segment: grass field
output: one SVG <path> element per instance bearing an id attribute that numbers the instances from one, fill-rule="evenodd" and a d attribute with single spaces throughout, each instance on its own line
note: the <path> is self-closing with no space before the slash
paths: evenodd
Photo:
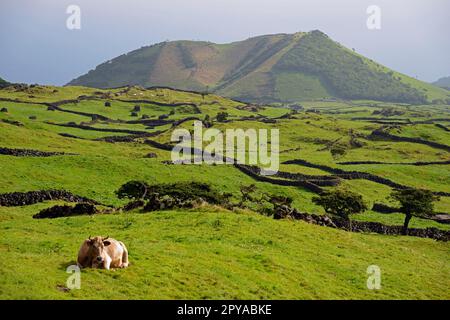
<path id="1" fill-rule="evenodd" d="M 137 212 L 38 220 L 31 215 L 60 202 L 48 202 L 22 207 L 0 207 L 0 251 L 4 258 L 0 262 L 0 298 L 9 299 L 123 299 L 169 299 L 186 298 L 209 299 L 431 299 L 450 299 L 449 244 L 422 238 L 353 233 L 289 220 L 278 221 L 249 210 L 228 211 L 222 208 L 207 206 L 189 210 L 161 211 L 145 214 Z M 435 105 L 411 106 L 373 101 L 308 101 L 303 103 L 304 109 L 290 118 L 277 119 L 291 110 L 268 105 L 255 111 L 241 103 L 217 96 L 162 89 L 147 90 L 137 87 L 102 90 L 79 87 L 53 87 L 37 86 L 19 90 L 10 88 L 0 90 L 0 102 L 0 109 L 6 107 L 8 112 L 0 112 L 0 147 L 62 152 L 74 154 L 48 157 L 18 157 L 0 154 L 0 193 L 53 189 L 63 189 L 118 208 L 128 202 L 117 198 L 115 191 L 124 183 L 131 180 L 143 180 L 150 184 L 183 181 L 207 182 L 222 192 L 230 192 L 236 200 L 241 186 L 255 183 L 259 191 L 293 197 L 293 206 L 301 211 L 323 214 L 324 210 L 311 202 L 315 194 L 305 189 L 257 182 L 231 165 L 167 165 L 162 162 L 170 159 L 170 153 L 141 142 L 146 138 L 138 138 L 131 142 L 110 143 L 96 139 L 112 136 L 127 136 L 114 130 L 134 130 L 148 133 L 163 132 L 149 139 L 163 143 L 170 143 L 172 124 L 150 127 L 142 123 L 129 123 L 145 114 L 152 121 L 163 115 L 170 121 L 193 117 L 204 119 L 207 114 L 213 119 L 221 111 L 229 113 L 228 122 L 213 122 L 216 129 L 276 128 L 280 130 L 280 162 L 299 159 L 336 168 L 371 173 L 404 185 L 423 188 L 438 192 L 450 192 L 450 165 L 411 166 L 402 163 L 450 160 L 449 152 L 420 143 L 372 140 L 368 138 L 372 131 L 400 119 L 409 120 L 408 125 L 391 124 L 390 133 L 399 136 L 417 138 L 449 145 L 450 133 L 434 124 L 448 125 L 449 106 Z M 109 235 L 125 242 L 129 248 L 131 265 L 127 270 L 82 270 L 82 290 L 60 291 L 57 286 L 64 286 L 67 278 L 66 267 L 74 262 L 81 242 L 89 235 Z M 392 190 L 389 186 L 366 180 L 341 180 L 338 187 L 360 193 L 371 208 L 374 203 L 393 205 L 387 198 Z M 401 226 L 403 214 L 382 214 L 369 210 L 354 219 Z M 382 273 L 382 290 L 366 289 L 367 267 L 373 264 L 380 266 Z M 325 171 L 298 165 L 280 164 L 280 171 L 329 176 Z M 426 219 L 413 218 L 409 226 L 419 228 L 434 227 L 450 231 L 450 226 Z M 78 98 L 82 95 L 94 96 L 95 100 L 85 100 L 59 105 L 64 111 L 48 111 L 45 103 Z M 450 213 L 450 198 L 444 195 L 434 208 L 439 212 Z M 368 160 L 396 164 L 378 164 L 343 165 L 339 162 Z M 106 116 L 113 121 L 93 120 L 91 116 L 71 113 L 65 111 L 81 112 Z M 388 108 L 401 111 L 401 115 L 385 116 L 376 113 Z M 55 125 L 71 123 L 107 131 L 99 131 Z M 331 151 L 338 144 L 346 151 L 334 157 Z M 130 114 L 136 104 L 142 108 L 137 117 Z M 388 119 L 384 124 L 358 118 Z M 276 123 L 261 122 L 260 117 L 276 119 Z M 192 120 L 177 126 L 192 129 Z M 146 158 L 147 153 L 155 153 L 158 158 Z M 62 137 L 60 133 L 73 135 L 80 138 Z M 195 103 L 200 113 L 191 107 Z"/>
<path id="2" fill-rule="evenodd" d="M 355 234 L 311 225 L 303 222 L 277 221 L 249 212 L 240 213 L 217 211 L 207 208 L 193 212 L 158 212 L 144 215 L 136 213 L 87 217 L 76 217 L 37 221 L 30 218 L 33 213 L 50 204 L 42 204 L 24 208 L 14 209 L 1 208 L 1 263 L 0 296 L 4 298 L 45 299 L 276 299 L 449 299 L 448 282 L 450 271 L 448 264 L 448 245 L 427 239 Z M 74 262 L 82 234 L 111 234 L 127 243 L 130 252 L 131 266 L 126 269 L 113 271 L 87 270 L 81 273 L 81 289 L 62 293 L 56 286 L 65 286 L 67 276 L 66 267 Z M 382 273 L 382 290 L 368 290 L 366 286 L 366 268 L 373 264 L 380 266 Z"/>

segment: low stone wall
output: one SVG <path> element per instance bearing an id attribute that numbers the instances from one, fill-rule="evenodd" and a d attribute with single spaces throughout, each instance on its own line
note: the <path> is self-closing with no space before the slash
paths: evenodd
<path id="1" fill-rule="evenodd" d="M 146 134 L 149 133 L 145 131 L 131 130 L 126 129 L 106 128 L 99 128 L 73 123 L 65 123 L 61 124 L 50 122 L 45 122 L 48 124 L 64 127 L 78 128 L 79 129 L 86 130 L 103 132 L 122 133 L 138 135 Z"/>
<path id="2" fill-rule="evenodd" d="M 70 154 L 62 152 L 51 152 L 41 151 L 29 149 L 20 149 L 10 148 L 0 147 L 0 154 L 3 155 L 7 155 L 19 157 L 46 157 L 62 155 L 76 155 L 74 154 Z"/>
<path id="3" fill-rule="evenodd" d="M 93 200 L 83 197 L 75 195 L 67 191 L 63 190 L 39 190 L 41 191 L 17 192 L 0 194 L 0 206 L 4 206 L 9 207 L 30 205 L 41 202 L 45 201 L 54 200 L 63 200 L 69 202 L 83 202 L 93 204 L 100 204 Z"/>
<path id="4" fill-rule="evenodd" d="M 140 134 L 136 134 L 120 136 L 108 136 L 94 139 L 94 141 L 103 141 L 111 143 L 122 142 L 134 142 L 136 138 L 137 139 L 140 138 L 153 137 L 165 132 L 166 130 L 160 130 L 162 131 L 148 132 L 150 133 Z"/>
<path id="5" fill-rule="evenodd" d="M 285 180 L 270 178 L 266 176 L 259 175 L 259 168 L 244 165 L 235 163 L 234 166 L 242 172 L 258 181 L 265 182 L 277 185 L 286 186 L 295 186 L 302 187 L 306 189 L 315 193 L 321 193 L 324 191 L 320 187 L 312 183 L 307 181 L 295 180 L 294 181 L 290 180 Z"/>
<path id="6" fill-rule="evenodd" d="M 166 144 L 160 143 L 152 140 L 146 139 L 144 142 L 144 143 L 156 148 L 163 150 L 170 151 L 173 149 L 173 146 Z"/>
<path id="7" fill-rule="evenodd" d="M 368 161 L 357 161 L 339 162 L 336 164 L 343 165 L 356 165 L 367 164 L 388 165 L 411 165 L 416 166 L 437 165 L 446 165 L 450 164 L 450 160 L 446 160 L 448 161 L 442 161 L 422 162 L 418 162 L 404 163 L 388 162 Z"/>
<path id="8" fill-rule="evenodd" d="M 435 124 L 435 126 L 439 128 L 444 130 L 445 131 L 450 132 L 450 129 L 445 126 L 441 124 Z"/>
<path id="9" fill-rule="evenodd" d="M 410 187 L 392 181 L 386 178 L 381 177 L 373 174 L 363 172 L 355 171 L 346 171 L 341 169 L 329 167 L 329 166 L 311 163 L 305 160 L 299 159 L 289 160 L 282 163 L 285 164 L 294 164 L 301 165 L 307 167 L 318 169 L 331 173 L 335 176 L 340 178 L 349 180 L 356 179 L 363 179 L 382 184 L 389 186 L 396 189 L 409 189 Z M 439 196 L 450 196 L 450 193 L 446 192 L 436 191 L 432 193 Z"/>
<path id="10" fill-rule="evenodd" d="M 187 117 L 173 122 L 171 127 L 175 127 L 180 125 L 184 123 L 184 122 L 191 121 L 202 121 L 203 125 L 205 125 L 201 119 L 197 117 Z"/>
<path id="11" fill-rule="evenodd" d="M 115 121 L 103 115 L 102 115 L 94 113 L 90 113 L 79 111 L 69 110 L 61 108 L 56 105 L 52 104 L 49 104 L 49 108 L 52 110 L 69 113 L 84 116 L 89 117 L 92 119 L 96 119 L 104 121 Z"/>
<path id="12" fill-rule="evenodd" d="M 294 208 L 283 205 L 275 208 L 274 217 L 276 219 L 282 219 L 287 218 L 305 221 L 312 224 L 341 229 L 353 232 L 374 233 L 388 235 L 402 235 L 402 226 L 395 226 L 385 225 L 381 223 L 375 222 L 351 221 L 351 224 L 349 221 L 339 218 L 333 217 L 333 218 L 323 215 L 318 215 L 300 212 Z M 450 231 L 446 231 L 436 228 L 427 228 L 423 229 L 413 228 L 408 228 L 408 236 L 413 236 L 425 238 L 429 238 L 442 241 L 450 241 Z"/>
<path id="13" fill-rule="evenodd" d="M 157 126 L 161 126 L 174 123 L 174 120 L 156 119 L 142 119 L 138 120 L 134 120 L 126 121 L 127 124 L 140 124 L 148 126 L 156 127 Z"/>
<path id="14" fill-rule="evenodd" d="M 309 175 L 294 173 L 280 171 L 279 170 L 275 176 L 286 179 L 302 181 L 307 181 L 314 184 L 318 186 L 338 186 L 341 180 L 339 178 L 331 176 Z"/>
<path id="15" fill-rule="evenodd" d="M 416 143 L 426 145 L 434 148 L 443 150 L 448 151 L 450 151 L 450 146 L 435 142 L 421 139 L 417 138 L 406 137 L 396 136 L 381 130 L 374 130 L 368 137 L 368 139 L 375 140 L 381 139 L 382 140 L 394 141 L 405 142 Z"/>
<path id="16" fill-rule="evenodd" d="M 71 134 L 65 133 L 59 133 L 57 134 L 63 137 L 69 138 L 78 139 L 84 140 L 84 138 L 76 136 Z"/>
<path id="17" fill-rule="evenodd" d="M 186 106 L 190 106 L 196 108 L 197 108 L 197 105 L 193 103 L 167 103 L 159 102 L 151 100 L 127 100 L 119 99 L 115 99 L 113 100 L 127 103 L 136 103 L 151 104 L 161 106 L 173 107 Z"/>

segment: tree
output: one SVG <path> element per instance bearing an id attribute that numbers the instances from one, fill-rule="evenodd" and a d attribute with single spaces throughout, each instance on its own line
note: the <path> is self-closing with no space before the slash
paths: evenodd
<path id="1" fill-rule="evenodd" d="M 312 201 L 316 204 L 322 206 L 327 214 L 340 217 L 344 219 L 350 223 L 350 227 L 351 229 L 350 215 L 355 214 L 361 213 L 368 209 L 366 204 L 363 199 L 361 195 L 354 193 L 350 191 L 340 190 L 333 191 L 324 192 L 317 197 L 313 197 Z"/>
<path id="2" fill-rule="evenodd" d="M 400 211 L 406 214 L 402 231 L 404 235 L 408 235 L 408 228 L 410 220 L 413 216 L 418 217 L 427 217 L 434 214 L 434 201 L 439 201 L 439 197 L 435 195 L 429 190 L 409 188 L 410 189 L 395 190 L 391 193 L 390 198 L 399 202 L 401 206 Z"/>

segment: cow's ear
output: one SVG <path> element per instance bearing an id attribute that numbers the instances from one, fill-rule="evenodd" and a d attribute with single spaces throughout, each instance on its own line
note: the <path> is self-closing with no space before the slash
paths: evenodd
<path id="1" fill-rule="evenodd" d="M 104 242 L 103 240 L 103 244 L 106 246 L 108 246 L 112 243 L 111 242 L 106 240 Z"/>

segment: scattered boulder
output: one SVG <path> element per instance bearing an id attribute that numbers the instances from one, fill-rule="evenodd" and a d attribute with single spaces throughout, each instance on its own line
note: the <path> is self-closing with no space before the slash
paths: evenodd
<path id="1" fill-rule="evenodd" d="M 67 191 L 63 190 L 39 190 L 41 191 L 18 192 L 0 194 L 0 206 L 12 207 L 17 206 L 31 205 L 37 203 L 45 201 L 54 200 L 63 200 L 69 202 L 81 202 L 93 204 L 98 204 L 96 201 L 83 197 L 75 195 Z"/>
<path id="2" fill-rule="evenodd" d="M 131 115 L 129 116 L 136 117 L 138 116 L 138 113 L 136 112 L 131 112 Z"/>
<path id="3" fill-rule="evenodd" d="M 32 115 L 28 117 L 30 118 L 28 119 L 32 120 L 36 120 L 38 118 L 36 116 Z"/>
<path id="4" fill-rule="evenodd" d="M 7 113 L 8 111 L 8 109 L 4 107 L 0 109 L 0 112 Z"/>
<path id="5" fill-rule="evenodd" d="M 141 117 L 141 119 L 149 119 L 150 118 L 149 115 L 145 114 L 144 113 Z"/>
<path id="6" fill-rule="evenodd" d="M 107 107 L 111 107 L 111 103 L 108 101 L 104 103 L 104 106 Z"/>
<path id="7" fill-rule="evenodd" d="M 141 107 L 139 105 L 135 105 L 132 111 L 135 112 L 140 112 L 141 111 Z"/>

